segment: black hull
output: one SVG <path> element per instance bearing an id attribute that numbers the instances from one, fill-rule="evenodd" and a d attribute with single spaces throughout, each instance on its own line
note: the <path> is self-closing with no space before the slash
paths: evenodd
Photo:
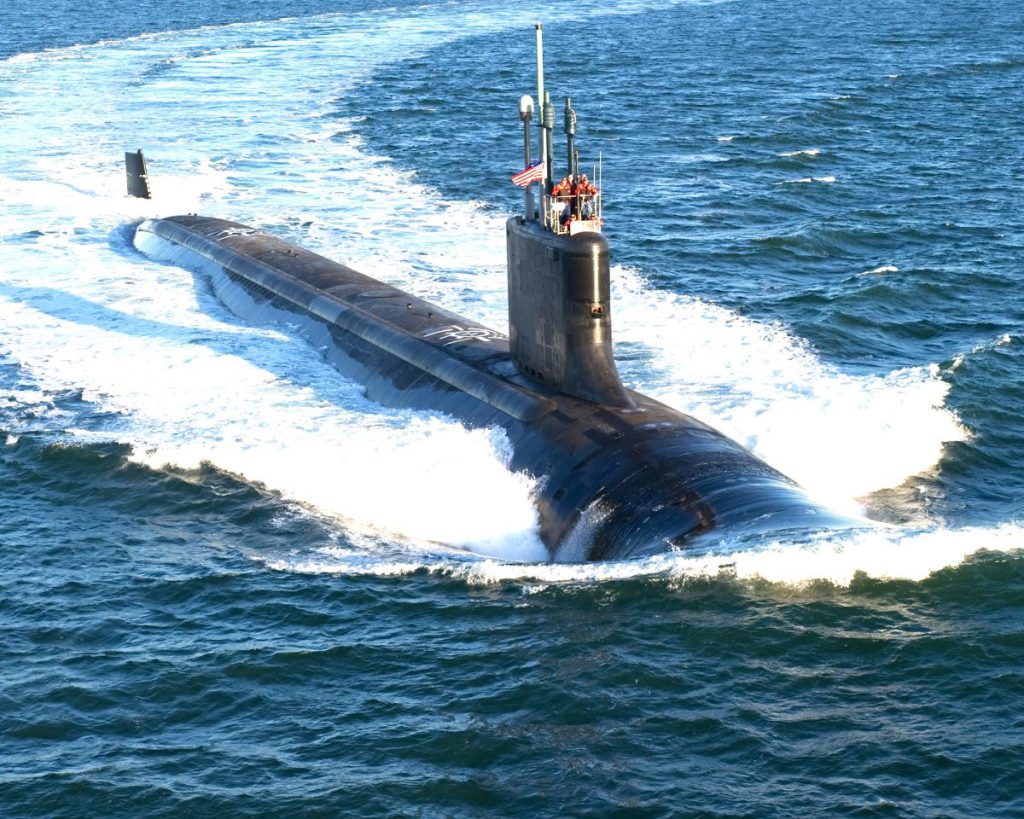
<path id="1" fill-rule="evenodd" d="M 501 426 L 515 449 L 511 467 L 540 477 L 537 500 L 543 540 L 555 561 L 619 559 L 688 547 L 714 531 L 739 534 L 845 526 L 851 523 L 814 504 L 797 485 L 735 442 L 701 422 L 630 389 L 619 405 L 600 404 L 561 393 L 519 372 L 510 355 L 508 339 L 494 331 L 308 251 L 236 223 L 196 216 L 151 220 L 138 228 L 188 250 L 197 265 L 213 263 L 225 274 L 214 281 L 219 295 L 233 311 L 254 322 L 281 320 L 297 325 L 342 373 L 364 385 L 368 396 L 384 405 L 441 411 L 473 427 Z"/>

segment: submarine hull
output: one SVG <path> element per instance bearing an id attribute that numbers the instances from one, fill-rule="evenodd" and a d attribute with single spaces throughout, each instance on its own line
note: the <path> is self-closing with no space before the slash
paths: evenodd
<path id="1" fill-rule="evenodd" d="M 199 215 L 147 220 L 137 229 L 136 244 L 146 254 L 189 267 L 211 270 L 218 295 L 235 313 L 254 322 L 283 321 L 296 326 L 343 374 L 364 385 L 368 396 L 383 405 L 440 411 L 474 427 L 503 427 L 513 447 L 512 468 L 536 475 L 541 537 L 555 561 L 570 562 L 629 558 L 707 543 L 710 533 L 741 535 L 857 525 L 812 502 L 799 486 L 734 441 L 701 422 L 633 390 L 614 391 L 614 403 L 599 403 L 559 391 L 538 376 L 526 376 L 514 361 L 507 336 L 304 249 L 244 225 Z M 525 228 L 515 216 L 507 226 L 510 232 Z"/>

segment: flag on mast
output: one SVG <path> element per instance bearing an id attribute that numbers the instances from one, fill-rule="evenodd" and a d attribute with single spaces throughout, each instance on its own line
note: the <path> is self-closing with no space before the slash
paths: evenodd
<path id="1" fill-rule="evenodd" d="M 533 182 L 541 180 L 545 178 L 545 168 L 542 160 L 537 160 L 529 165 L 518 173 L 511 177 L 511 181 L 516 185 L 524 188 Z"/>

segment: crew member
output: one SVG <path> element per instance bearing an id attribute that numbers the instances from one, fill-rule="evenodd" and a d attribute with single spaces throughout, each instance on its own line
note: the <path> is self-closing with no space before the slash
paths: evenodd
<path id="1" fill-rule="evenodd" d="M 569 195 L 570 191 L 570 185 L 568 177 L 563 177 L 560 182 L 553 187 L 551 194 L 554 197 L 561 197 Z"/>
<path id="2" fill-rule="evenodd" d="M 581 201 L 580 214 L 582 219 L 591 219 L 596 218 L 596 212 L 594 198 L 598 192 L 596 187 L 589 180 L 586 174 L 582 174 L 579 185 L 580 203 Z"/>

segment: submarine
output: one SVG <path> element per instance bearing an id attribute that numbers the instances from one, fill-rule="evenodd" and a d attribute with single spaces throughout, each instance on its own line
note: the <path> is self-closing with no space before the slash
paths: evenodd
<path id="1" fill-rule="evenodd" d="M 148 219 L 136 227 L 135 246 L 146 255 L 188 268 L 212 270 L 213 291 L 235 313 L 252 322 L 283 322 L 296 327 L 344 375 L 363 385 L 367 397 L 382 404 L 445 413 L 470 427 L 502 427 L 512 445 L 511 469 L 535 476 L 540 536 L 554 562 L 618 560 L 713 545 L 717 536 L 783 536 L 787 532 L 863 526 L 816 503 L 792 480 L 713 427 L 623 385 L 613 357 L 609 242 L 603 231 L 602 190 L 579 172 L 575 111 L 568 97 L 565 104 L 566 170 L 560 181 L 553 172 L 555 111 L 544 85 L 542 25 L 536 24 L 538 158 L 530 155 L 534 100 L 526 94 L 520 100 L 525 168 L 511 179 L 524 189 L 524 211 L 507 219 L 508 333 L 499 332 L 248 225 L 194 214 Z M 126 154 L 129 195 L 150 197 L 149 176 L 142 151 Z"/>

